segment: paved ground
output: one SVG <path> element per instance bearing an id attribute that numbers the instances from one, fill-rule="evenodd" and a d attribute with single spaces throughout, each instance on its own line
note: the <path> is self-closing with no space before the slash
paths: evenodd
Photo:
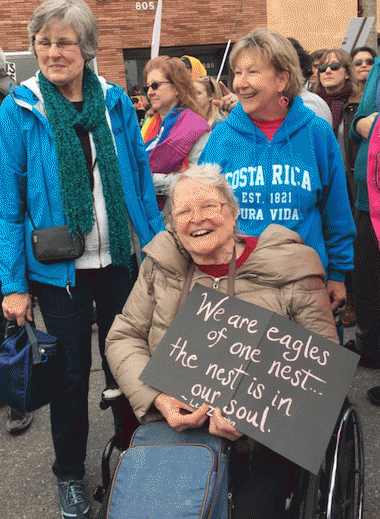
<path id="1" fill-rule="evenodd" d="M 16 437 L 9 435 L 5 429 L 6 408 L 2 407 L 0 413 L 0 519 L 60 519 L 59 504 L 55 479 L 50 469 L 54 458 L 49 426 L 49 416 L 47 407 L 36 412 L 31 426 L 28 430 Z M 380 374 L 378 370 L 371 370 L 359 367 L 349 393 L 350 399 L 358 406 L 362 421 L 365 444 L 365 466 L 366 478 L 364 519 L 380 519 L 380 408 L 371 405 L 366 398 L 366 390 L 375 385 L 380 385 Z M 86 465 L 87 471 L 85 485 L 90 497 L 96 485 L 100 484 L 100 466 L 102 450 L 108 440 L 112 435 L 113 424 L 111 410 L 101 411 L 99 407 L 100 395 L 104 385 L 96 342 L 96 327 L 94 327 L 93 368 L 90 381 L 90 432 Z M 353 337 L 354 330 L 345 331 L 345 341 Z M 98 509 L 99 505 L 93 503 L 93 512 Z"/>

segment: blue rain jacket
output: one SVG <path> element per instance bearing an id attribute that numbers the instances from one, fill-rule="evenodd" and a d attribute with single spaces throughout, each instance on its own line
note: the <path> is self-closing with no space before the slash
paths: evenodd
<path id="1" fill-rule="evenodd" d="M 28 279 L 62 287 L 75 285 L 75 261 L 45 265 L 35 260 L 31 246 L 31 232 L 33 228 L 30 218 L 26 212 L 27 208 L 37 229 L 66 224 L 62 208 L 56 151 L 52 129 L 46 117 L 43 102 L 36 77 L 28 80 L 14 90 L 3 102 L 0 108 L 1 131 L 0 138 L 0 272 L 3 295 L 15 292 L 23 293 L 28 290 Z M 134 108 L 122 88 L 99 78 L 103 87 L 117 151 L 126 205 L 133 226 L 143 248 L 163 227 L 162 218 L 158 208 L 151 174 Z"/>

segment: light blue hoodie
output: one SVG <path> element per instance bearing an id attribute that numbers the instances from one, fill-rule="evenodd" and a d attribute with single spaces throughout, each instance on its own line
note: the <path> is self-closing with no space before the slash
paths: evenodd
<path id="1" fill-rule="evenodd" d="M 52 129 L 46 117 L 42 98 L 38 84 L 37 76 L 26 81 L 4 100 L 0 109 L 0 273 L 3 295 L 15 292 L 23 293 L 28 290 L 28 279 L 63 287 L 75 284 L 75 261 L 45 265 L 35 260 L 31 246 L 31 232 L 33 228 L 30 218 L 26 213 L 26 205 L 37 229 L 65 224 L 60 193 L 60 184 L 57 166 L 57 158 Z M 131 223 L 143 248 L 163 227 L 162 218 L 158 209 L 150 170 L 133 105 L 122 89 L 99 78 L 103 88 L 118 157 L 125 200 Z"/>
<path id="2" fill-rule="evenodd" d="M 240 102 L 226 121 L 220 124 L 214 129 L 200 158 L 200 163 L 217 163 L 231 184 L 240 206 L 239 227 L 243 233 L 258 237 L 269 224 L 274 223 L 283 225 L 297 232 L 307 244 L 317 251 L 325 268 L 328 279 L 343 281 L 346 272 L 353 269 L 353 243 L 356 233 L 348 199 L 345 172 L 339 146 L 329 124 L 304 105 L 301 97 L 296 97 L 285 120 L 270 141 L 243 110 Z"/>

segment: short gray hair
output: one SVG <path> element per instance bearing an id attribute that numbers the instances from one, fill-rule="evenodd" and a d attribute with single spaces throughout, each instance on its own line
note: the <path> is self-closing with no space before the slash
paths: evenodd
<path id="1" fill-rule="evenodd" d="M 6 70 L 6 58 L 3 50 L 0 47 L 0 70 Z"/>
<path id="2" fill-rule="evenodd" d="M 175 189 L 181 181 L 188 179 L 192 179 L 209 185 L 217 189 L 230 207 L 234 217 L 237 217 L 239 213 L 239 207 L 238 202 L 228 181 L 225 176 L 221 173 L 221 169 L 219 165 L 215 164 L 206 164 L 194 165 L 184 172 L 175 174 L 172 183 L 171 183 L 168 197 L 169 209 L 170 211 L 173 206 L 173 201 Z"/>
<path id="3" fill-rule="evenodd" d="M 88 62 L 96 57 L 98 46 L 98 29 L 95 17 L 87 4 L 82 0 L 45 0 L 36 8 L 31 17 L 28 26 L 28 34 L 32 51 L 36 56 L 34 46 L 36 34 L 43 30 L 48 29 L 51 24 L 58 20 L 69 26 L 77 32 L 80 40 L 80 47 L 83 59 Z"/>

